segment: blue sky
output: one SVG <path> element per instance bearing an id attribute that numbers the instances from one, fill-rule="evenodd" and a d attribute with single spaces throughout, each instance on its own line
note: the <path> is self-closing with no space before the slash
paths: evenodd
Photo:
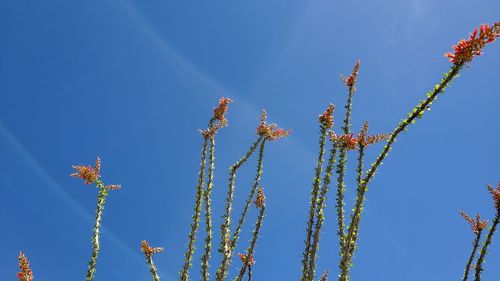
<path id="1" fill-rule="evenodd" d="M 13 280 L 17 271 L 17 255 L 20 249 L 29 256 L 37 280 L 82 280 L 89 256 L 96 190 L 69 176 L 72 164 L 93 163 L 97 154 L 102 158 L 104 182 L 122 184 L 124 189 L 110 194 L 104 217 L 104 226 L 96 280 L 146 280 L 150 277 L 138 244 L 144 239 L 166 248 L 166 252 L 154 257 L 163 280 L 175 280 L 182 265 L 195 189 L 201 139 L 197 130 L 204 127 L 221 95 L 233 98 L 228 117 L 231 125 L 218 135 L 214 198 L 215 226 L 219 224 L 229 165 L 239 158 L 253 140 L 261 108 L 268 110 L 270 120 L 294 131 L 290 137 L 267 145 L 262 183 L 266 190 L 268 211 L 255 254 L 254 280 L 296 280 L 299 276 L 309 194 L 317 150 L 318 116 L 331 101 L 337 105 L 336 119 L 341 123 L 346 92 L 338 76 L 349 73 L 356 59 L 362 60 L 358 88 L 354 98 L 353 129 L 357 130 L 364 120 L 370 120 L 372 132 L 389 132 L 441 77 L 451 64 L 442 55 L 479 24 L 498 22 L 499 1 L 364 1 L 231 1 L 205 2 L 108 0 L 104 1 L 0 1 L 0 265 L 0 280 Z M 455 280 L 460 278 L 474 237 L 457 211 L 478 212 L 491 219 L 494 212 L 485 184 L 500 181 L 500 150 L 498 76 L 500 49 L 497 41 L 472 63 L 434 105 L 432 111 L 400 138 L 371 185 L 362 224 L 359 249 L 354 260 L 351 280 Z M 333 275 L 338 271 L 333 199 L 330 195 L 318 263 L 319 270 L 330 269 Z M 240 210 L 254 172 L 255 158 L 238 175 L 235 214 Z M 484 280 L 493 280 L 500 275 L 500 244 L 496 236 L 485 265 Z M 251 230 L 250 223 L 237 251 L 245 249 Z M 371 146 L 367 156 L 371 161 L 382 146 Z M 353 177 L 348 177 L 348 196 L 352 199 Z M 192 271 L 193 280 L 199 279 L 198 265 Z M 231 275 L 240 263 L 235 261 Z M 201 255 L 197 250 L 195 265 Z"/>

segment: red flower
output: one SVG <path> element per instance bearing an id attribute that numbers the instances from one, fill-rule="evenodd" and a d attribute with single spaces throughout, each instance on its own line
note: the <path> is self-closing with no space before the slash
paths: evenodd
<path id="1" fill-rule="evenodd" d="M 94 182 L 98 180 L 100 178 L 100 174 L 101 162 L 99 157 L 97 157 L 96 163 L 94 167 L 92 168 L 89 164 L 88 166 L 80 165 L 75 165 L 71 166 L 76 170 L 76 172 L 71 174 L 70 176 L 81 178 L 85 181 L 85 184 L 89 184 Z"/>
<path id="2" fill-rule="evenodd" d="M 217 133 L 219 129 L 225 126 L 227 126 L 228 123 L 226 118 L 225 117 L 225 113 L 227 112 L 229 103 L 234 102 L 229 98 L 221 97 L 223 98 L 220 98 L 218 106 L 214 108 L 214 114 L 210 123 L 210 127 L 205 130 L 200 130 L 201 135 L 202 133 L 203 138 L 207 139 L 212 137 Z M 217 120 L 220 122 L 213 122 Z"/>
<path id="3" fill-rule="evenodd" d="M 159 253 L 164 251 L 164 248 L 160 247 L 151 247 L 148 242 L 149 241 L 143 240 L 141 243 L 141 249 L 145 255 L 145 256 L 149 258 L 154 254 Z"/>
<path id="4" fill-rule="evenodd" d="M 487 221 L 483 220 L 480 219 L 480 215 L 478 214 L 477 214 L 475 219 L 472 218 L 465 213 L 466 212 L 461 211 L 460 213 L 463 218 L 468 222 L 471 227 L 471 230 L 476 234 L 485 229 L 487 225 Z"/>
<path id="5" fill-rule="evenodd" d="M 340 135 L 336 135 L 335 133 L 331 132 L 330 135 L 330 139 L 334 142 L 336 142 L 338 146 L 346 149 L 347 150 L 354 150 L 357 148 L 358 140 L 359 139 L 355 138 L 353 133 Z"/>
<path id="6" fill-rule="evenodd" d="M 261 208 L 264 207 L 266 198 L 262 187 L 259 187 L 258 191 L 257 189 L 257 195 L 255 200 L 254 203 L 257 208 Z"/>
<path id="7" fill-rule="evenodd" d="M 247 262 L 247 258 L 245 254 L 239 253 L 238 254 L 238 255 L 240 258 L 242 262 L 242 263 L 246 263 L 245 262 L 250 266 L 255 264 L 256 263 L 253 257 L 253 256 L 252 254 L 248 260 Z"/>
<path id="8" fill-rule="evenodd" d="M 277 128 L 277 125 L 273 123 L 274 124 L 267 124 L 266 120 L 267 118 L 267 112 L 264 110 L 262 110 L 261 117 L 261 121 L 258 126 L 256 130 L 258 135 L 262 136 L 263 137 L 272 141 L 288 136 L 291 132 L 290 130 L 286 130 L 281 128 Z"/>
<path id="9" fill-rule="evenodd" d="M 498 210 L 500 210 L 500 181 L 497 185 L 497 187 L 495 188 L 489 185 L 487 185 L 488 190 L 489 190 L 492 195 L 494 201 L 495 207 Z"/>
<path id="10" fill-rule="evenodd" d="M 357 137 L 358 142 L 361 146 L 365 147 L 369 145 L 377 143 L 390 137 L 389 136 L 388 134 L 382 134 L 368 135 L 368 121 L 366 121 L 363 125 L 363 126 L 360 132 Z"/>
<path id="11" fill-rule="evenodd" d="M 496 40 L 496 37 L 500 36 L 500 22 L 496 22 L 491 28 L 488 24 L 481 25 L 479 29 L 479 36 L 477 27 L 471 34 L 468 40 L 461 39 L 456 45 L 453 46 L 454 53 L 449 52 L 445 54 L 445 57 L 448 57 L 451 62 L 457 65 L 464 63 L 471 62 L 474 56 L 478 56 L 482 54 L 482 48 L 487 44 Z"/>
<path id="12" fill-rule="evenodd" d="M 221 97 L 223 98 L 220 98 L 218 106 L 215 108 L 214 109 L 214 113 L 213 118 L 220 121 L 223 125 L 224 124 L 227 122 L 224 115 L 227 112 L 229 103 L 234 102 L 229 98 Z"/>
<path id="13" fill-rule="evenodd" d="M 351 73 L 348 77 L 341 75 L 341 78 L 346 86 L 351 89 L 355 90 L 355 85 L 357 81 L 357 77 L 359 72 L 360 62 L 360 60 L 357 60 L 356 64 L 355 64 Z"/>
<path id="14" fill-rule="evenodd" d="M 17 273 L 17 278 L 18 276 L 19 281 L 32 281 L 34 277 L 33 276 L 32 270 L 30 268 L 29 262 L 26 256 L 21 252 L 20 253 L 18 258 L 19 260 L 19 264 L 20 272 Z"/>
<path id="15" fill-rule="evenodd" d="M 319 116 L 319 122 L 326 128 L 331 128 L 333 125 L 334 120 L 333 119 L 334 106 L 333 104 L 329 104 L 329 105 L 325 111 L 320 115 Z"/>

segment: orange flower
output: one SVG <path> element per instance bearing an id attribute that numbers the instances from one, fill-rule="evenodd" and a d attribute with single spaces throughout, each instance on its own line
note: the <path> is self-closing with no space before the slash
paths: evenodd
<path id="1" fill-rule="evenodd" d="M 229 98 L 221 97 L 223 98 L 220 98 L 218 106 L 215 108 L 214 109 L 214 113 L 213 118 L 220 121 L 222 124 L 226 124 L 227 122 L 227 120 L 225 118 L 225 113 L 227 112 L 229 103 L 234 102 Z"/>
<path id="2" fill-rule="evenodd" d="M 500 210 L 500 181 L 497 185 L 497 187 L 495 188 L 489 185 L 487 185 L 488 190 L 489 190 L 492 195 L 494 201 L 495 207 L 498 210 Z"/>
<path id="3" fill-rule="evenodd" d="M 29 262 L 26 256 L 21 252 L 20 253 L 18 258 L 19 260 L 19 264 L 20 272 L 17 273 L 17 278 L 18 276 L 19 281 L 32 281 L 34 277 L 33 276 L 32 270 L 30 268 Z"/>
<path id="4" fill-rule="evenodd" d="M 319 122 L 326 128 L 331 128 L 333 125 L 333 119 L 334 105 L 330 103 L 326 110 L 320 115 L 319 116 Z"/>
<path id="5" fill-rule="evenodd" d="M 227 126 L 228 123 L 226 118 L 225 117 L 225 113 L 227 112 L 229 103 L 234 102 L 229 98 L 221 97 L 223 98 L 220 98 L 218 106 L 214 108 L 214 114 L 210 123 L 211 123 L 210 127 L 205 130 L 200 130 L 201 135 L 202 133 L 203 138 L 207 139 L 212 137 L 217 133 L 220 128 Z M 220 122 L 213 122 L 217 120 Z"/>
<path id="6" fill-rule="evenodd" d="M 141 249 L 145 255 L 145 256 L 149 258 L 154 254 L 159 253 L 164 251 L 164 248 L 160 247 L 151 247 L 148 242 L 149 241 L 143 240 L 141 243 Z"/>
<path id="7" fill-rule="evenodd" d="M 372 144 L 377 143 L 383 140 L 385 140 L 389 138 L 389 134 L 382 134 L 368 135 L 368 121 L 365 121 L 361 130 L 357 137 L 358 143 L 364 147 L 365 147 Z"/>
<path id="8" fill-rule="evenodd" d="M 351 89 L 355 90 L 355 85 L 357 81 L 357 77 L 359 72 L 360 62 L 360 60 L 357 60 L 356 64 L 355 64 L 351 73 L 348 77 L 341 75 L 341 78 L 346 86 Z"/>
<path id="9" fill-rule="evenodd" d="M 354 150 L 357 148 L 358 140 L 359 139 L 355 138 L 353 133 L 340 135 L 336 135 L 335 133 L 331 132 L 330 133 L 330 139 L 334 142 L 336 142 L 338 146 L 346 149 L 347 150 Z"/>
<path id="10" fill-rule="evenodd" d="M 89 164 L 88 166 L 80 165 L 75 165 L 71 166 L 77 171 L 69 176 L 80 178 L 82 178 L 85 182 L 85 184 L 89 184 L 94 182 L 98 180 L 100 178 L 100 174 L 101 162 L 99 157 L 97 157 L 96 163 L 94 167 L 92 168 Z"/>
<path id="11" fill-rule="evenodd" d="M 257 195 L 255 200 L 254 203 L 257 208 L 261 208 L 264 207 L 266 198 L 262 187 L 259 187 L 258 191 L 257 189 Z"/>
<path id="12" fill-rule="evenodd" d="M 445 57 L 448 57 L 451 62 L 457 65 L 464 63 L 471 62 L 474 56 L 478 56 L 482 54 L 482 48 L 487 44 L 496 40 L 496 37 L 500 36 L 500 22 L 496 22 L 491 28 L 488 24 L 481 25 L 479 29 L 479 36 L 477 27 L 471 34 L 468 40 L 461 39 L 456 45 L 453 46 L 454 53 L 449 52 L 445 54 Z"/>
<path id="13" fill-rule="evenodd" d="M 478 214 L 477 214 L 475 219 L 472 218 L 462 211 L 460 211 L 461 216 L 468 222 L 471 227 L 471 230 L 476 234 L 485 229 L 487 225 L 487 221 L 483 220 L 480 219 L 480 215 Z"/>
<path id="14" fill-rule="evenodd" d="M 291 130 L 286 130 L 281 128 L 277 128 L 277 125 L 273 123 L 274 124 L 267 124 L 267 112 L 263 109 L 261 115 L 261 120 L 256 130 L 258 135 L 262 136 L 263 137 L 272 141 L 288 136 L 291 132 Z"/>
<path id="15" fill-rule="evenodd" d="M 256 263 L 253 257 L 253 256 L 252 254 L 248 260 L 247 262 L 247 258 L 245 254 L 239 253 L 238 254 L 238 255 L 240 258 L 242 262 L 242 263 L 246 263 L 245 262 L 250 266 L 255 264 Z"/>

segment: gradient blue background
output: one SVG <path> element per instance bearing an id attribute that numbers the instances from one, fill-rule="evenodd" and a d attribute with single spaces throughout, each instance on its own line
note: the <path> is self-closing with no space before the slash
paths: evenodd
<path id="1" fill-rule="evenodd" d="M 0 13 L 0 280 L 15 280 L 19 249 L 29 256 L 37 281 L 82 280 L 86 271 L 97 190 L 69 176 L 72 164 L 93 164 L 98 154 L 103 162 L 102 171 L 104 182 L 122 184 L 123 190 L 111 193 L 105 210 L 101 252 L 95 280 L 147 280 L 151 279 L 138 244 L 143 239 L 165 247 L 167 252 L 154 257 L 163 280 L 175 280 L 181 267 L 193 203 L 201 140 L 197 129 L 204 128 L 219 97 L 228 96 L 235 100 L 228 115 L 231 124 L 218 135 L 214 203 L 216 239 L 229 167 L 252 143 L 261 108 L 268 109 L 270 121 L 293 130 L 293 136 L 268 145 L 262 184 L 267 189 L 268 209 L 256 252 L 255 280 L 298 280 L 308 201 L 317 149 L 318 116 L 330 101 L 337 104 L 336 120 L 341 121 L 346 92 L 338 76 L 349 73 L 356 59 L 362 62 L 353 112 L 353 129 L 358 130 L 363 120 L 370 120 L 372 132 L 389 132 L 441 77 L 451 64 L 442 55 L 480 23 L 499 21 L 499 1 L 267 1 L 10 1 L 1 0 Z M 428 114 L 405 134 L 401 136 L 370 187 L 361 229 L 360 241 L 351 280 L 459 280 L 470 251 L 473 234 L 457 212 L 463 210 L 492 218 L 494 211 L 485 183 L 494 184 L 500 179 L 500 134 L 498 127 L 500 98 L 498 88 L 500 50 L 499 41 L 488 47 L 434 105 Z M 330 195 L 317 270 L 330 269 L 333 276 L 337 275 L 337 245 L 333 201 Z M 498 232 L 485 265 L 484 281 L 500 279 L 500 240 Z M 254 172 L 255 158 L 238 175 L 235 215 L 240 210 Z M 252 228 L 249 223 L 237 251 L 245 249 Z M 196 252 L 192 280 L 198 280 L 200 251 Z M 381 145 L 369 149 L 368 158 L 373 160 Z M 349 176 L 348 197 L 352 198 L 353 178 Z M 230 276 L 241 263 L 236 259 Z M 249 222 L 256 218 L 253 210 Z"/>

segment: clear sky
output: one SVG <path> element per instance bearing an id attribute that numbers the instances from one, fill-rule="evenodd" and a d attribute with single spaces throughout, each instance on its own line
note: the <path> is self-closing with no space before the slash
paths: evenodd
<path id="1" fill-rule="evenodd" d="M 220 96 L 233 98 L 228 115 L 230 125 L 218 134 L 214 198 L 215 238 L 219 240 L 219 224 L 230 164 L 237 160 L 255 138 L 260 109 L 267 108 L 270 120 L 294 131 L 290 137 L 267 145 L 262 183 L 266 190 L 268 211 L 255 254 L 254 280 L 298 280 L 309 196 L 317 149 L 318 128 L 317 117 L 331 101 L 337 105 L 336 121 L 342 120 L 346 92 L 338 75 L 349 73 L 357 58 L 361 60 L 358 90 L 354 97 L 352 128 L 358 130 L 364 120 L 370 120 L 373 133 L 389 132 L 441 77 L 451 64 L 443 56 L 459 39 L 467 37 L 474 27 L 499 20 L 500 2 L 496 0 L 454 1 L 413 0 L 409 1 L 142 1 L 120 0 L 80 1 L 0 1 L 0 280 L 15 280 L 18 251 L 23 250 L 30 259 L 37 280 L 63 281 L 83 279 L 90 254 L 90 242 L 97 190 L 69 176 L 72 164 L 93 164 L 97 155 L 101 156 L 104 182 L 122 184 L 124 189 L 111 193 L 105 210 L 101 252 L 95 280 L 147 280 L 151 278 L 139 249 L 141 239 L 166 248 L 166 252 L 154 257 L 163 280 L 176 280 L 182 264 L 195 190 L 201 141 L 198 130 L 205 126 Z M 459 280 L 472 244 L 473 234 L 457 212 L 481 213 L 488 220 L 495 214 L 485 184 L 495 184 L 500 178 L 499 88 L 500 41 L 487 46 L 484 56 L 478 57 L 439 99 L 428 114 L 400 138 L 371 185 L 362 224 L 359 249 L 355 257 L 351 280 Z M 330 269 L 334 277 L 337 272 L 337 243 L 333 194 L 329 198 L 317 269 Z M 484 280 L 499 280 L 500 238 L 498 232 L 485 265 Z M 239 212 L 255 170 L 254 158 L 238 177 L 235 212 Z M 252 213 L 237 252 L 246 248 L 256 211 Z M 196 251 L 192 279 L 198 280 L 200 250 Z M 367 157 L 371 161 L 382 147 L 370 147 Z M 349 177 L 347 197 L 352 198 L 353 177 Z M 241 263 L 236 259 L 230 276 Z M 220 257 L 215 253 L 213 271 Z M 353 153 L 349 172 L 353 173 Z"/>

